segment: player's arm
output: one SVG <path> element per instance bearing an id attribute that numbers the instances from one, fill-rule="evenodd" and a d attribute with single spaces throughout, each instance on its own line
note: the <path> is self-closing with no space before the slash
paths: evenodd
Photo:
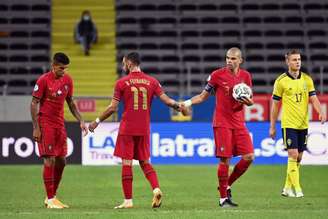
<path id="1" fill-rule="evenodd" d="M 33 139 L 38 142 L 40 141 L 41 135 L 41 131 L 38 122 L 38 111 L 40 100 L 39 98 L 33 96 L 32 99 L 30 106 L 31 115 L 33 127 Z"/>
<path id="2" fill-rule="evenodd" d="M 320 102 L 317 96 L 316 95 L 312 95 L 311 97 L 310 95 L 310 101 L 312 104 L 314 108 L 319 115 L 319 120 L 320 120 L 322 124 L 326 121 L 326 115 L 322 110 Z"/>
<path id="3" fill-rule="evenodd" d="M 76 105 L 74 101 L 72 96 L 68 96 L 66 99 L 66 101 L 69 107 L 70 111 L 75 118 L 80 122 L 80 126 L 82 130 L 83 134 L 84 137 L 87 134 L 88 130 L 82 117 L 79 111 L 78 110 Z"/>
<path id="4" fill-rule="evenodd" d="M 106 109 L 100 116 L 96 118 L 96 120 L 89 124 L 89 128 L 88 126 L 89 131 L 94 132 L 94 130 L 99 124 L 101 122 L 105 120 L 113 114 L 113 113 L 118 111 L 118 109 L 119 101 L 115 99 L 112 99 L 110 104 Z"/>
<path id="5" fill-rule="evenodd" d="M 180 111 L 180 108 L 178 103 L 173 99 L 168 96 L 164 93 L 159 96 L 159 97 L 162 102 L 168 106 L 178 111 Z"/>
<path id="6" fill-rule="evenodd" d="M 208 99 L 209 95 L 210 97 L 210 92 L 206 90 L 204 90 L 199 94 L 194 96 L 190 99 L 183 102 L 184 106 L 189 107 L 192 105 L 199 104 L 203 102 Z"/>
<path id="7" fill-rule="evenodd" d="M 275 127 L 278 116 L 279 110 L 279 100 L 273 99 L 272 102 L 270 117 L 270 127 L 269 134 L 272 139 L 274 139 L 276 135 L 276 129 Z"/>

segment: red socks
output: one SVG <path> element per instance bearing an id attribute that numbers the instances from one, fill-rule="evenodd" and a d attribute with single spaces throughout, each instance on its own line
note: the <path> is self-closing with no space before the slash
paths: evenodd
<path id="1" fill-rule="evenodd" d="M 253 161 L 247 161 L 243 159 L 241 159 L 235 166 L 233 171 L 230 176 L 228 181 L 228 185 L 230 186 L 242 175 L 243 175 L 248 168 L 252 162 Z"/>
<path id="2" fill-rule="evenodd" d="M 63 172 L 65 165 L 61 164 L 59 165 L 55 165 L 54 174 L 54 195 L 56 195 L 57 189 L 62 177 Z"/>
<path id="3" fill-rule="evenodd" d="M 43 171 L 43 179 L 47 195 L 48 199 L 50 199 L 54 197 L 55 193 L 55 181 L 54 177 L 55 167 L 53 166 L 49 166 L 44 164 Z"/>
<path id="4" fill-rule="evenodd" d="M 151 164 L 147 163 L 140 165 L 143 171 L 145 176 L 151 185 L 152 189 L 159 188 L 159 185 L 157 175 Z"/>
<path id="5" fill-rule="evenodd" d="M 123 165 L 122 168 L 122 185 L 125 199 L 132 199 L 132 183 L 133 179 L 132 166 L 128 165 Z"/>
<path id="6" fill-rule="evenodd" d="M 222 198 L 226 198 L 227 196 L 228 177 L 229 173 L 229 165 L 223 164 L 225 163 L 220 163 L 218 166 L 217 177 L 218 175 L 219 183 L 219 187 L 220 197 Z"/>

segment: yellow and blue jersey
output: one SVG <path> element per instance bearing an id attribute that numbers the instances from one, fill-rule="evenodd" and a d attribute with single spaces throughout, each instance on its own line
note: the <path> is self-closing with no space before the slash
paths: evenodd
<path id="1" fill-rule="evenodd" d="M 272 99 L 277 100 L 282 100 L 282 107 L 281 128 L 305 129 L 309 128 L 308 127 L 309 116 L 308 115 L 308 107 L 309 97 L 316 94 L 312 78 L 306 73 L 300 72 L 300 73 L 297 79 L 293 78 L 289 73 L 283 73 L 275 80 Z"/>

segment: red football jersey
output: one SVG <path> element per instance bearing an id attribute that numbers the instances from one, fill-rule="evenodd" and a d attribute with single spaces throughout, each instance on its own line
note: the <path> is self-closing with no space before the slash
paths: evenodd
<path id="1" fill-rule="evenodd" d="M 252 88 L 252 81 L 250 73 L 243 69 L 239 69 L 239 72 L 235 75 L 226 67 L 215 70 L 215 71 L 211 74 L 208 81 L 208 85 L 215 89 L 216 97 L 216 104 L 215 111 L 213 117 L 213 127 L 238 128 L 245 128 L 244 109 L 243 105 L 234 99 L 232 95 L 233 88 L 235 85 L 243 82 Z"/>
<path id="2" fill-rule="evenodd" d="M 61 78 L 56 79 L 54 72 L 51 71 L 46 73 L 39 77 L 34 88 L 32 95 L 40 99 L 39 120 L 42 124 L 43 123 L 49 124 L 54 127 L 60 127 L 64 126 L 64 104 L 66 97 L 71 97 L 73 94 L 73 83 L 71 78 L 68 74 L 64 74 Z"/>
<path id="3" fill-rule="evenodd" d="M 117 81 L 115 87 L 114 94 L 113 98 L 118 101 L 123 101 L 124 107 L 124 111 L 120 123 L 119 134 L 126 135 L 146 135 L 150 133 L 150 111 L 151 105 L 154 95 L 159 96 L 163 93 L 160 83 L 154 78 L 142 72 L 131 72 L 127 75 Z"/>

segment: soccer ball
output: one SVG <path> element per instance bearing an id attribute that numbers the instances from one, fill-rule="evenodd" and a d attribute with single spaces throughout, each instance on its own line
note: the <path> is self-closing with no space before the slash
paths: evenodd
<path id="1" fill-rule="evenodd" d="M 233 88 L 233 90 L 232 95 L 235 100 L 239 100 L 242 98 L 240 97 L 244 97 L 251 98 L 252 96 L 252 91 L 251 89 L 247 84 L 243 83 L 238 83 L 240 84 L 236 84 Z"/>

